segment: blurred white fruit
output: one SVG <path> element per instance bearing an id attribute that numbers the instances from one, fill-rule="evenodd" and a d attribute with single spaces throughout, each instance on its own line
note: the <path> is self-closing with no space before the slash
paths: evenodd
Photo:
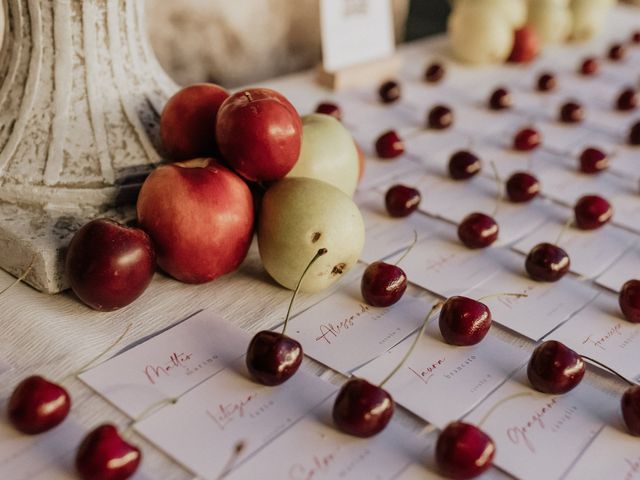
<path id="1" fill-rule="evenodd" d="M 527 16 L 527 4 L 526 0 L 457 0 L 454 5 L 454 9 L 465 8 L 471 6 L 485 8 L 491 9 L 496 14 L 504 15 L 504 17 L 514 30 L 524 26 Z"/>
<path id="2" fill-rule="evenodd" d="M 544 44 L 561 43 L 567 41 L 571 35 L 573 18 L 572 13 L 569 7 L 569 0 L 530 0 L 529 5 L 527 24 L 535 29 L 541 42 Z"/>
<path id="3" fill-rule="evenodd" d="M 608 11 L 612 4 L 612 0 L 572 0 L 570 5 L 573 16 L 571 39 L 578 41 L 588 40 L 596 35 L 603 29 L 607 16 Z"/>

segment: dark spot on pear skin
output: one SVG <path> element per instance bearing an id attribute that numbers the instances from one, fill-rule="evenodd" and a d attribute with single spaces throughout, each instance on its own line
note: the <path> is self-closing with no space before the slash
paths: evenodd
<path id="1" fill-rule="evenodd" d="M 312 236 L 312 243 L 316 243 L 321 237 L 323 235 L 319 232 L 314 232 Z"/>
<path id="2" fill-rule="evenodd" d="M 346 269 L 346 265 L 345 263 L 341 263 L 334 266 L 332 271 L 332 275 L 339 275 L 343 274 L 345 267 Z"/>

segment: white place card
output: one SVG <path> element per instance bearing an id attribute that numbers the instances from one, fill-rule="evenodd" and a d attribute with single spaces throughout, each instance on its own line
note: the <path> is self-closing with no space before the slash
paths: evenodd
<path id="1" fill-rule="evenodd" d="M 477 345 L 470 347 L 460 347 L 446 344 L 440 335 L 437 314 L 435 314 L 413 353 L 402 367 L 384 386 L 396 402 L 439 428 L 443 428 L 449 423 L 463 416 L 478 404 L 527 360 L 533 348 L 532 343 L 525 339 L 515 337 L 495 328 Z M 380 383 L 399 363 L 415 338 L 415 334 L 395 347 L 390 352 L 358 370 L 354 374 L 371 382 Z"/>
<path id="2" fill-rule="evenodd" d="M 596 280 L 598 284 L 615 292 L 619 292 L 627 281 L 633 279 L 640 279 L 640 246 L 636 245 L 635 247 L 629 250 L 612 266 Z"/>
<path id="3" fill-rule="evenodd" d="M 242 441 L 244 448 L 238 457 L 238 462 L 243 460 L 272 440 L 308 413 L 336 390 L 334 386 L 324 381 L 302 368 L 284 384 L 274 387 L 270 387 L 259 384 L 250 379 L 243 358 L 232 366 L 220 372 L 179 399 L 175 405 L 170 405 L 136 424 L 135 429 L 177 461 L 204 479 L 217 480 L 233 454 L 235 447 Z"/>
<path id="4" fill-rule="evenodd" d="M 232 325 L 210 311 L 205 310 L 148 340 L 112 358 L 80 375 L 80 379 L 132 418 L 136 418 L 149 407 L 165 399 L 176 398 L 226 367 L 245 353 L 252 335 Z"/>

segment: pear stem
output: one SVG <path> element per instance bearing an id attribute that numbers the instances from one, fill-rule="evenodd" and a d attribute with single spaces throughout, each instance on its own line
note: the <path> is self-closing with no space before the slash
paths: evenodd
<path id="1" fill-rule="evenodd" d="M 611 373 L 625 382 L 631 386 L 638 385 L 637 383 L 630 380 L 616 371 L 604 364 L 592 358 L 587 356 L 581 355 L 582 359 L 594 364 L 602 368 Z"/>
<path id="2" fill-rule="evenodd" d="M 407 248 L 400 258 L 396 261 L 394 265 L 397 266 L 410 252 L 416 244 L 418 240 L 418 235 L 416 230 L 414 229 L 413 231 L 414 235 L 414 239 L 412 243 Z"/>
<path id="3" fill-rule="evenodd" d="M 492 406 L 486 414 L 482 418 L 477 424 L 477 427 L 480 428 L 497 409 L 498 407 L 507 402 L 516 398 L 527 396 L 534 396 L 534 393 L 525 391 L 508 396 L 502 399 Z"/>
<path id="4" fill-rule="evenodd" d="M 443 303 L 444 302 L 440 301 L 435 304 L 432 307 L 425 319 L 410 348 L 408 349 L 403 358 L 398 364 L 384 379 L 379 385 L 381 389 L 405 363 L 415 349 L 420 338 L 422 337 L 432 315 L 437 309 L 442 307 Z"/>
<path id="5" fill-rule="evenodd" d="M 236 443 L 228 461 L 219 475 L 216 480 L 221 480 L 225 478 L 231 471 L 235 465 L 238 459 L 244 450 L 246 446 L 245 442 L 241 440 Z"/>
<path id="6" fill-rule="evenodd" d="M 315 261 L 320 257 L 326 254 L 329 251 L 325 248 L 320 248 L 310 262 L 308 264 L 302 274 L 297 284 L 289 304 L 283 326 L 282 335 L 284 336 L 285 334 L 293 303 L 300 289 L 303 280 L 306 274 Z"/>
<path id="7" fill-rule="evenodd" d="M 31 260 L 31 261 L 24 272 L 13 282 L 8 286 L 1 290 L 0 291 L 0 295 L 4 294 L 7 291 L 12 288 L 16 285 L 24 280 L 28 275 L 32 269 L 35 261 L 35 255 L 34 255 Z"/>
<path id="8" fill-rule="evenodd" d="M 503 200 L 504 196 L 504 190 L 500 176 L 496 165 L 493 159 L 490 163 L 493 171 L 498 193 L 495 206 L 491 216 L 494 217 L 497 215 L 500 205 Z"/>
<path id="9" fill-rule="evenodd" d="M 565 223 L 562 228 L 558 235 L 557 239 L 556 237 L 555 245 L 559 245 L 561 239 L 564 235 L 569 227 L 571 226 L 573 222 L 573 218 L 571 216 Z"/>
<path id="10" fill-rule="evenodd" d="M 500 293 L 496 294 L 492 294 L 481 297 L 476 301 L 481 302 L 484 300 L 497 297 L 507 296 L 519 298 L 524 298 L 528 297 L 528 294 L 520 293 Z"/>

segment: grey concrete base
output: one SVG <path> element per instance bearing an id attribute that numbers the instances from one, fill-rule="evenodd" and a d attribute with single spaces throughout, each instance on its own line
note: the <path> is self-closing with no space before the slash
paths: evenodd
<path id="1" fill-rule="evenodd" d="M 36 208 L 32 209 L 4 203 L 0 203 L 0 267 L 18 278 L 32 265 L 31 270 L 24 281 L 41 292 L 53 294 L 68 288 L 68 283 L 64 274 L 64 257 L 67 246 L 75 231 L 92 218 L 105 217 L 124 223 L 135 217 L 135 211 L 133 207 L 103 212 L 99 214 L 81 213 L 76 214 L 51 212 Z"/>

